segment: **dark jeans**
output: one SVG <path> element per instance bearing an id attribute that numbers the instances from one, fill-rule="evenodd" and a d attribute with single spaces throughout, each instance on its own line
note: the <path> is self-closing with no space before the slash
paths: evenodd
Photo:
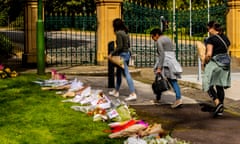
<path id="1" fill-rule="evenodd" d="M 225 94 L 224 89 L 224 87 L 220 86 L 214 86 L 216 87 L 212 86 L 211 86 L 208 91 L 209 96 L 214 100 L 218 98 L 221 103 L 225 102 L 224 101 Z"/>

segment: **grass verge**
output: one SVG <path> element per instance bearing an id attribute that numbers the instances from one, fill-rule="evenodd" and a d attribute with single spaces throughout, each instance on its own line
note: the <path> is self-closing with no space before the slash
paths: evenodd
<path id="1" fill-rule="evenodd" d="M 108 129 L 107 123 L 101 122 L 93 122 L 92 117 L 80 112 L 75 111 L 69 107 L 78 104 L 60 102 L 63 98 L 56 95 L 54 91 L 42 91 L 38 85 L 31 82 L 38 78 L 43 79 L 50 78 L 47 76 L 41 76 L 34 74 L 23 74 L 15 78 L 1 79 L 0 80 L 0 138 L 1 144 L 64 144 L 81 144 L 85 143 L 110 144 L 115 143 L 113 144 L 123 143 L 123 139 L 112 139 L 108 138 L 108 133 L 104 133 L 103 130 Z"/>

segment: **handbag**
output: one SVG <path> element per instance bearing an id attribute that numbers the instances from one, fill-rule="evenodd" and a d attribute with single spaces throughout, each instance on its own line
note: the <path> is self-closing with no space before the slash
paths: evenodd
<path id="1" fill-rule="evenodd" d="M 152 89 L 155 94 L 161 94 L 161 93 L 170 89 L 170 86 L 167 79 L 164 78 L 162 74 L 158 74 L 155 76 L 155 80 L 152 84 Z"/>
<path id="2" fill-rule="evenodd" d="M 212 59 L 215 63 L 216 62 L 217 65 L 223 68 L 229 69 L 228 68 L 230 67 L 231 59 L 228 53 L 220 53 L 222 54 L 218 54 L 212 57 Z M 228 49 L 226 44 L 224 40 L 218 35 L 216 35 L 222 42 L 225 46 L 226 49 Z"/>

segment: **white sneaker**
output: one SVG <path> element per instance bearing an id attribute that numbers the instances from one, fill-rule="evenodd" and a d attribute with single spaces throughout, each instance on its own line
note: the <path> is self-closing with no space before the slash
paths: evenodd
<path id="1" fill-rule="evenodd" d="M 125 101 L 129 101 L 136 100 L 137 99 L 137 95 L 135 94 L 130 94 L 129 97 L 125 98 Z"/>
<path id="2" fill-rule="evenodd" d="M 114 89 L 115 90 L 109 91 L 109 95 L 111 95 L 115 97 L 119 97 L 119 92 Z"/>

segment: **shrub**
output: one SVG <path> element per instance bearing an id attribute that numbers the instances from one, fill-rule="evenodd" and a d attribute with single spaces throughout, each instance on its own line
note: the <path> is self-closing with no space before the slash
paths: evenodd
<path id="1" fill-rule="evenodd" d="M 1 56 L 0 61 L 1 62 L 5 59 L 9 58 L 10 54 L 11 55 L 13 48 L 12 41 L 11 43 L 10 39 L 3 34 L 0 34 L 0 58 Z"/>

